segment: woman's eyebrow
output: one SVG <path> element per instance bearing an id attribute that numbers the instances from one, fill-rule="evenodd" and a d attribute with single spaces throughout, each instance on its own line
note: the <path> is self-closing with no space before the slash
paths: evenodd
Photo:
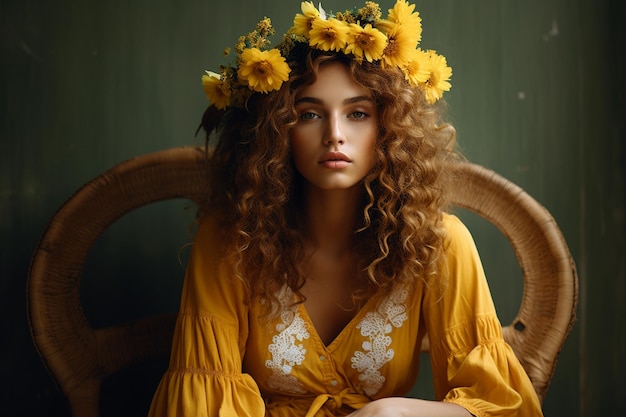
<path id="1" fill-rule="evenodd" d="M 345 99 L 342 104 L 350 104 L 357 103 L 362 101 L 373 102 L 373 99 L 369 96 L 364 95 L 360 96 L 357 96 Z M 301 103 L 322 104 L 325 102 L 321 99 L 318 98 L 307 96 L 299 98 L 295 102 L 296 106 Z"/>
<path id="2" fill-rule="evenodd" d="M 301 103 L 322 104 L 323 104 L 323 100 L 314 97 L 306 96 L 304 97 L 298 98 L 295 102 L 296 106 L 297 105 Z"/>
<path id="3" fill-rule="evenodd" d="M 363 101 L 373 102 L 373 101 L 372 97 L 364 95 L 360 96 L 357 96 L 344 100 L 344 104 L 351 104 Z"/>

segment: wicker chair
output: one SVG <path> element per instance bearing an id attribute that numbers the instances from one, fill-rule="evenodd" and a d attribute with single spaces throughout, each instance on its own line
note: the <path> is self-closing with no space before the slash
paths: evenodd
<path id="1" fill-rule="evenodd" d="M 44 362 L 69 402 L 73 416 L 87 417 L 98 416 L 101 383 L 107 377 L 134 364 L 168 357 L 175 319 L 174 315 L 151 317 L 107 328 L 95 329 L 90 326 L 80 305 L 79 286 L 84 263 L 90 249 L 102 233 L 121 216 L 144 205 L 167 199 L 184 198 L 200 203 L 207 185 L 202 150 L 194 147 L 180 147 L 141 156 L 122 163 L 88 183 L 66 202 L 54 216 L 37 247 L 32 261 L 28 283 L 29 316 L 34 342 Z M 543 399 L 553 374 L 559 352 L 573 325 L 578 292 L 576 270 L 567 246 L 555 221 L 545 209 L 520 188 L 493 172 L 471 163 L 460 163 L 454 167 L 458 174 L 453 201 L 454 205 L 473 211 L 494 224 L 510 241 L 523 272 L 524 288 L 520 309 L 512 324 L 504 328 L 504 334 L 529 375 L 539 397 Z"/>

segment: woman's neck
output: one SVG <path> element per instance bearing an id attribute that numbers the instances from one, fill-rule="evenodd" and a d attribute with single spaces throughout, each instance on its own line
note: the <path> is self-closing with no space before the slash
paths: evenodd
<path id="1" fill-rule="evenodd" d="M 352 250 L 355 229 L 360 224 L 357 220 L 360 216 L 359 212 L 362 208 L 362 190 L 359 186 L 346 190 L 324 190 L 313 188 L 307 190 L 304 201 L 304 211 L 305 232 L 314 247 L 318 250 L 339 254 Z"/>

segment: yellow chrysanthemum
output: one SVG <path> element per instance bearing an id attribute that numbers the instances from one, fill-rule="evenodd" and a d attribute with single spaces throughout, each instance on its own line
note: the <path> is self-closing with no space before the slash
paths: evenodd
<path id="1" fill-rule="evenodd" d="M 402 26 L 395 25 L 387 35 L 388 41 L 387 45 L 383 53 L 382 63 L 383 67 L 396 66 L 402 68 L 406 66 L 410 61 L 416 45 L 414 41 L 403 28 Z"/>
<path id="2" fill-rule="evenodd" d="M 348 24 L 353 23 L 357 23 L 358 20 L 351 10 L 347 10 L 344 12 L 337 12 L 334 17 L 338 20 L 339 20 Z"/>
<path id="3" fill-rule="evenodd" d="M 406 32 L 414 39 L 416 44 L 421 40 L 422 27 L 421 22 L 421 18 L 418 12 L 414 12 L 415 4 L 410 4 L 405 0 L 398 0 L 392 9 L 389 9 L 388 20 L 398 25 L 401 25 Z"/>
<path id="4" fill-rule="evenodd" d="M 311 29 L 311 25 L 313 20 L 320 17 L 320 14 L 311 1 L 306 1 L 301 3 L 302 14 L 296 14 L 293 25 L 289 32 L 297 35 L 304 36 L 308 36 Z"/>
<path id="5" fill-rule="evenodd" d="M 385 34 L 392 32 L 396 25 L 396 24 L 386 19 L 382 19 L 375 23 L 375 27 Z"/>
<path id="6" fill-rule="evenodd" d="M 357 19 L 364 23 L 371 23 L 376 22 L 380 20 L 382 15 L 380 7 L 376 2 L 370 1 L 366 1 L 364 7 L 360 8 L 356 13 Z"/>
<path id="7" fill-rule="evenodd" d="M 238 76 L 240 80 L 248 84 L 251 89 L 258 92 L 266 93 L 273 90 L 277 90 L 281 87 L 282 83 L 288 79 L 290 69 L 284 58 L 276 48 L 268 51 L 262 51 L 257 48 L 249 48 L 244 50 L 240 56 L 240 63 L 238 72 Z"/>
<path id="8" fill-rule="evenodd" d="M 341 51 L 346 45 L 348 41 L 350 30 L 349 25 L 334 18 L 326 20 L 320 18 L 312 20 L 312 28 L 309 34 L 309 46 L 325 51 Z"/>
<path id="9" fill-rule="evenodd" d="M 346 54 L 352 53 L 360 63 L 364 56 L 368 62 L 380 59 L 387 44 L 387 37 L 381 32 L 368 24 L 364 27 L 354 23 L 349 25 L 350 31 L 348 44 L 345 50 Z"/>
<path id="10" fill-rule="evenodd" d="M 429 103 L 434 103 L 442 97 L 444 91 L 449 91 L 451 87 L 449 80 L 452 74 L 452 69 L 447 64 L 445 56 L 439 55 L 433 51 L 428 51 L 431 67 L 429 78 L 423 85 L 426 99 Z"/>
<path id="11" fill-rule="evenodd" d="M 415 49 L 407 65 L 403 69 L 407 80 L 411 85 L 415 87 L 427 81 L 431 74 L 431 54 L 420 49 Z"/>
<path id="12" fill-rule="evenodd" d="M 214 104 L 217 109 L 224 109 L 230 104 L 231 94 L 229 86 L 222 80 L 220 75 L 214 72 L 206 71 L 206 74 L 202 75 L 202 85 L 207 98 Z"/>

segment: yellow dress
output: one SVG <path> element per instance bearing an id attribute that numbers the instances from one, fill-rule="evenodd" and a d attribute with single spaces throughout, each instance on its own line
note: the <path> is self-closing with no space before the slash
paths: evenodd
<path id="1" fill-rule="evenodd" d="M 428 333 L 431 345 L 431 359 L 436 399 L 460 404 L 476 416 L 542 416 L 540 404 L 528 378 L 512 350 L 502 339 L 501 329 L 475 245 L 470 234 L 458 218 L 446 214 L 443 221 L 447 231 L 446 263 L 438 285 L 415 285 L 412 289 L 398 288 L 382 303 L 368 303 L 329 345 L 325 345 L 318 335 L 303 305 L 291 306 L 292 295 L 289 289 L 280 295 L 285 304 L 281 317 L 272 322 L 256 320 L 261 310 L 259 305 L 246 305 L 242 283 L 229 278 L 228 267 L 218 256 L 220 242 L 213 231 L 218 227 L 212 219 L 204 220 L 199 228 L 192 251 L 182 295 L 169 366 L 154 396 L 149 415 L 153 417 L 167 416 L 222 417 L 268 416 L 273 417 L 302 416 L 343 416 L 375 399 L 392 396 L 404 396 L 412 387 L 418 372 L 420 344 L 424 334 Z"/>

